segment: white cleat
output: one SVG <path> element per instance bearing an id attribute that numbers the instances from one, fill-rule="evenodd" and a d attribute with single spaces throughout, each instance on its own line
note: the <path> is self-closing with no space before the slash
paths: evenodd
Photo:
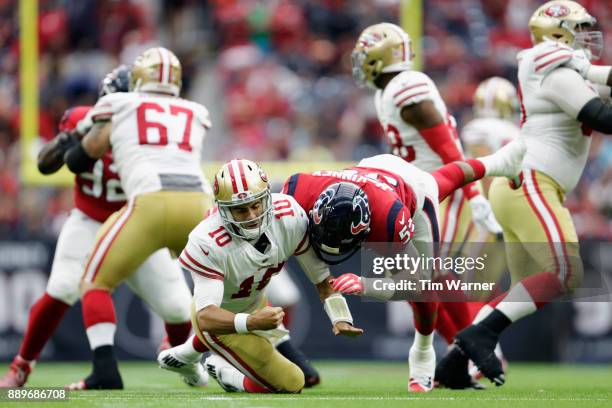
<path id="1" fill-rule="evenodd" d="M 236 387 L 230 384 L 227 380 L 225 382 L 224 379 L 225 375 L 230 375 L 232 370 L 236 370 L 233 366 L 229 364 L 226 360 L 216 354 L 212 354 L 205 360 L 204 364 L 209 375 L 216 380 L 219 385 L 227 392 L 235 392 L 239 391 Z"/>
<path id="2" fill-rule="evenodd" d="M 480 158 L 480 159 L 485 165 L 487 176 L 494 176 L 507 177 L 512 179 L 518 176 L 521 170 L 521 165 L 527 149 L 525 142 L 521 138 L 517 138 L 500 149 L 494 154 Z"/>
<path id="3" fill-rule="evenodd" d="M 433 389 L 434 383 L 434 378 L 436 363 L 436 357 L 434 348 L 431 346 L 425 350 L 419 350 L 414 346 L 410 348 L 409 357 L 409 373 L 408 392 L 429 392 Z"/>
<path id="4" fill-rule="evenodd" d="M 208 385 L 209 375 L 200 362 L 187 362 L 177 357 L 172 348 L 160 352 L 157 358 L 160 368 L 178 373 L 187 385 L 195 387 L 203 387 Z"/>

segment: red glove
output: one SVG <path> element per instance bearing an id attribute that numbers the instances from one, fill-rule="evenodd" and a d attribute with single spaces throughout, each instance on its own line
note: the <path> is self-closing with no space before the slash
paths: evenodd
<path id="1" fill-rule="evenodd" d="M 334 291 L 349 295 L 359 295 L 363 293 L 364 288 L 360 277 L 352 273 L 346 273 L 333 280 L 331 284 Z"/>

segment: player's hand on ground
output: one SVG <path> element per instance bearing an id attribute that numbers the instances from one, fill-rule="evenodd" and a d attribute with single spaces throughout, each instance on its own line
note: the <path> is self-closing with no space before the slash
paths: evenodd
<path id="1" fill-rule="evenodd" d="M 364 289 L 362 281 L 360 277 L 352 273 L 346 273 L 334 279 L 331 283 L 332 287 L 334 291 L 349 295 L 358 295 L 362 294 Z"/>
<path id="2" fill-rule="evenodd" d="M 251 314 L 248 318 L 247 322 L 247 326 L 249 330 L 269 330 L 277 328 L 282 322 L 285 313 L 281 307 L 273 307 L 267 306 L 262 309 L 256 312 Z"/>
<path id="3" fill-rule="evenodd" d="M 361 335 L 364 331 L 363 329 L 352 326 L 350 323 L 341 321 L 334 324 L 333 328 L 333 332 L 335 336 L 342 335 L 352 337 L 356 337 Z"/>
<path id="4" fill-rule="evenodd" d="M 473 221 L 474 221 L 478 228 L 486 230 L 493 234 L 498 234 L 502 232 L 502 228 L 496 219 L 492 211 L 489 201 L 481 195 L 478 195 L 469 200 L 469 203 L 472 214 Z"/>

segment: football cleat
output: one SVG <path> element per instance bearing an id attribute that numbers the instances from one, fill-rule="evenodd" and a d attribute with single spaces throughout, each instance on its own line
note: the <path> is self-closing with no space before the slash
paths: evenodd
<path id="1" fill-rule="evenodd" d="M 120 376 L 117 371 L 116 375 L 102 377 L 97 375 L 93 373 L 89 376 L 83 380 L 78 381 L 64 386 L 64 389 L 71 391 L 96 390 L 105 389 L 123 389 L 123 385 L 122 380 Z"/>
<path id="2" fill-rule="evenodd" d="M 427 350 L 419 350 L 414 346 L 412 346 L 409 353 L 409 373 L 408 392 L 430 392 L 433 388 L 433 383 L 436 364 L 436 359 L 434 347 L 430 346 Z"/>
<path id="3" fill-rule="evenodd" d="M 476 324 L 468 327 L 458 333 L 455 339 L 455 344 L 467 359 L 471 359 L 484 376 L 498 386 L 504 385 L 505 377 L 501 362 L 495 354 L 495 348 L 498 341 L 498 335 L 486 327 L 480 324 Z M 466 364 L 466 372 L 467 370 L 467 362 Z"/>
<path id="4" fill-rule="evenodd" d="M 28 377 L 32 370 L 33 365 L 25 360 L 21 356 L 16 356 L 10 366 L 8 371 L 3 378 L 0 379 L 0 388 L 8 388 L 23 387 L 27 381 Z"/>
<path id="5" fill-rule="evenodd" d="M 205 366 L 207 370 L 209 375 L 216 380 L 219 385 L 227 392 L 236 392 L 239 390 L 227 382 L 223 378 L 224 372 L 226 372 L 230 369 L 236 369 L 232 366 L 221 357 L 214 354 L 211 354 L 205 361 Z"/>
<path id="6" fill-rule="evenodd" d="M 508 369 L 508 360 L 504 356 L 499 343 L 495 347 L 495 354 L 502 364 L 502 368 L 505 374 L 507 373 Z M 476 380 L 481 380 L 484 376 L 478 369 L 470 359 L 469 364 L 469 372 L 470 376 Z"/>
<path id="7" fill-rule="evenodd" d="M 200 362 L 188 362 L 181 359 L 176 355 L 173 349 L 169 349 L 161 351 L 157 358 L 160 368 L 178 373 L 187 385 L 195 387 L 203 387 L 208 385 L 209 376 Z"/>
<path id="8" fill-rule="evenodd" d="M 435 381 L 436 387 L 442 387 L 452 389 L 474 389 L 481 390 L 485 388 L 482 384 L 474 380 L 468 373 L 468 360 L 456 346 L 451 346 L 449 351 L 438 363 L 435 370 Z"/>

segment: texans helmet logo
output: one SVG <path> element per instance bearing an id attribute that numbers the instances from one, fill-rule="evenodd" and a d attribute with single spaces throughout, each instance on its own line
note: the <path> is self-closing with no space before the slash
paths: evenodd
<path id="1" fill-rule="evenodd" d="M 322 219 L 321 209 L 329 203 L 333 197 L 335 193 L 336 188 L 328 188 L 323 192 L 319 198 L 315 203 L 313 207 L 312 214 L 313 220 L 315 224 L 319 225 Z"/>
<path id="2" fill-rule="evenodd" d="M 548 16 L 555 18 L 564 17 L 570 14 L 570 9 L 563 5 L 557 4 L 558 5 L 553 5 L 546 9 L 545 14 Z"/>
<path id="3" fill-rule="evenodd" d="M 370 222 L 370 214 L 369 205 L 367 197 L 360 195 L 356 195 L 353 200 L 353 211 L 359 211 L 360 217 L 359 221 L 356 226 L 355 223 L 351 223 L 351 232 L 353 235 L 357 235 L 361 232 L 368 229 Z"/>

